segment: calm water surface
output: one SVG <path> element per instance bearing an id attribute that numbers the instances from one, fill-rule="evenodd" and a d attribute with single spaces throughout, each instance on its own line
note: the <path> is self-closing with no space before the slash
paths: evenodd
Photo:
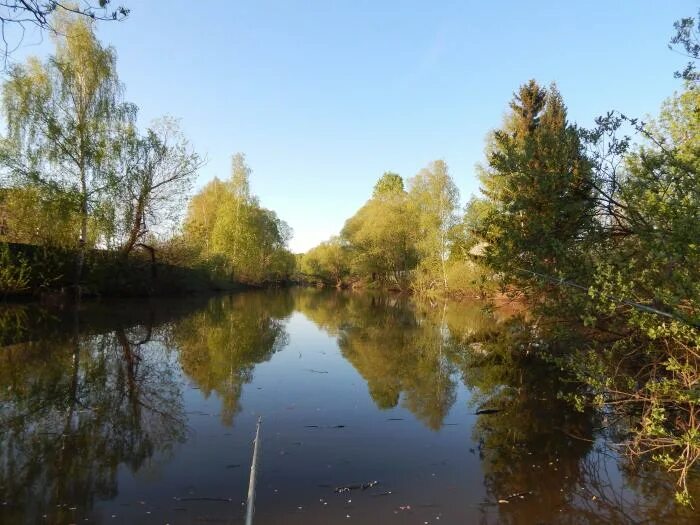
<path id="1" fill-rule="evenodd" d="M 209 524 L 242 524 L 256 419 L 263 418 L 255 524 L 628 523 L 699 523 L 694 511 L 680 511 L 673 503 L 673 482 L 660 473 L 633 468 L 614 453 L 614 436 L 601 433 L 601 415 L 573 411 L 563 399 L 570 385 L 542 366 L 516 367 L 499 349 L 497 332 L 516 329 L 503 311 L 488 315 L 480 304 L 416 305 L 399 298 L 309 290 L 290 290 L 172 301 L 104 303 L 84 306 L 80 312 L 47 313 L 26 306 L 4 307 L 0 312 L 0 523 Z M 499 411 L 475 415 L 483 407 Z"/>

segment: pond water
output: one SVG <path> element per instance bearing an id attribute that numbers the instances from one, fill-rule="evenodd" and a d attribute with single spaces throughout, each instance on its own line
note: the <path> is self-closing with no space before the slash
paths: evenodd
<path id="1" fill-rule="evenodd" d="M 575 411 L 564 398 L 572 386 L 543 364 L 512 363 L 495 333 L 517 329 L 507 310 L 488 313 L 481 304 L 414 304 L 403 298 L 310 289 L 295 289 L 178 300 L 104 302 L 85 305 L 77 312 L 47 312 L 28 306 L 3 307 L 0 318 L 0 523 L 210 524 L 243 523 L 255 425 L 262 416 L 259 469 L 254 524 L 627 523 L 698 523 L 696 514 L 673 504 L 674 481 L 659 472 L 632 464 L 616 454 L 614 433 L 602 430 L 605 415 Z"/>

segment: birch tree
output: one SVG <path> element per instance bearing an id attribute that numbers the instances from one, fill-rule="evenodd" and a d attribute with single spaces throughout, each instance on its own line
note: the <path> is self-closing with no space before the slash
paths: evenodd
<path id="1" fill-rule="evenodd" d="M 413 178 L 409 180 L 409 198 L 418 222 L 417 247 L 421 257 L 414 285 L 423 289 L 442 288 L 444 292 L 448 290 L 447 262 L 450 252 L 450 232 L 457 223 L 458 218 L 456 212 L 459 200 L 459 191 L 449 174 L 447 163 L 441 159 L 431 163 Z"/>
<path id="2" fill-rule="evenodd" d="M 12 147 L 7 163 L 13 175 L 22 179 L 61 188 L 65 191 L 78 193 L 77 210 L 80 220 L 75 237 L 78 254 L 76 266 L 76 284 L 80 282 L 91 215 L 98 210 L 107 189 L 115 184 L 115 174 L 111 167 L 115 135 L 121 123 L 134 117 L 135 107 L 122 101 L 122 88 L 116 72 L 116 55 L 112 48 L 102 46 L 94 34 L 94 22 L 86 17 L 60 17 L 56 24 L 60 30 L 55 37 L 55 54 L 43 63 L 35 58 L 29 59 L 26 64 L 13 67 L 4 86 L 3 103 L 8 124 L 8 140 Z"/>

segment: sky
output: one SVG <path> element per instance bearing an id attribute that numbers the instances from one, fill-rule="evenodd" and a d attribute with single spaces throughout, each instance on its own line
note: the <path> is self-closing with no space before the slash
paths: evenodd
<path id="1" fill-rule="evenodd" d="M 634 117 L 655 114 L 663 100 L 682 87 L 672 73 L 683 66 L 684 58 L 666 48 L 676 19 L 698 14 L 699 0 L 508 1 L 504 0 L 421 1 L 237 0 L 112 0 L 132 10 L 126 22 L 99 24 L 98 37 L 117 51 L 119 77 L 126 87 L 126 99 L 140 106 L 139 121 L 144 127 L 162 115 L 176 116 L 195 149 L 207 158 L 194 190 L 215 177 L 228 178 L 232 153 L 244 152 L 252 169 L 251 188 L 265 207 L 272 209 L 295 230 L 290 249 L 301 253 L 340 231 L 344 222 L 370 197 L 374 183 L 386 171 L 394 171 L 408 179 L 436 158 L 445 160 L 465 202 L 478 188 L 475 166 L 482 161 L 486 134 L 500 125 L 514 91 L 531 77 L 544 84 L 556 82 L 569 109 L 569 119 L 590 128 L 595 117 L 614 108 Z M 30 34 L 17 56 L 50 52 L 48 39 L 39 44 Z"/>

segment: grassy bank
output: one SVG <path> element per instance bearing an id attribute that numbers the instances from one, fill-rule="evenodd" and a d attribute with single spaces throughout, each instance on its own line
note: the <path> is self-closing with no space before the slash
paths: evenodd
<path id="1" fill-rule="evenodd" d="M 113 251 L 101 250 L 90 250 L 86 253 L 80 284 L 83 296 L 124 297 L 139 297 L 177 295 L 244 288 L 248 286 L 231 280 L 215 277 L 206 267 L 176 265 L 161 259 L 157 253 L 152 260 L 150 253 L 138 251 L 128 256 Z M 0 296 L 6 298 L 38 298 L 47 300 L 68 298 L 76 284 L 76 263 L 78 255 L 76 250 L 16 243 L 1 243 L 0 248 Z"/>

